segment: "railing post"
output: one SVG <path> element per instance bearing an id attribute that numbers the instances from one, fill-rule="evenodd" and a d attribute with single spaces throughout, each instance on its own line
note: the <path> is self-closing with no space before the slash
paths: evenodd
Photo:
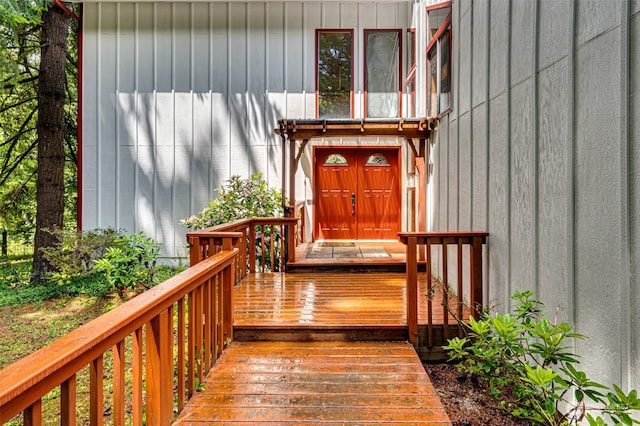
<path id="1" fill-rule="evenodd" d="M 190 266 L 194 265 L 201 261 L 201 255 L 200 238 L 196 237 L 189 237 L 188 242 L 190 246 Z"/>
<path id="2" fill-rule="evenodd" d="M 482 244 L 484 237 L 473 237 L 471 251 L 472 249 L 471 282 L 471 291 L 470 298 L 472 306 L 471 307 L 471 311 L 474 318 L 479 319 L 480 314 L 480 310 L 483 304 L 483 282 L 482 271 L 483 267 L 482 262 Z"/>
<path id="3" fill-rule="evenodd" d="M 296 228 L 297 226 L 297 221 L 296 224 L 287 224 L 285 228 L 287 231 L 287 263 L 291 262 L 295 262 L 296 257 L 295 252 L 297 237 L 297 232 Z"/>
<path id="4" fill-rule="evenodd" d="M 418 344 L 418 300 L 417 265 L 417 239 L 414 235 L 407 238 L 406 255 L 406 275 L 407 273 L 406 284 L 407 312 L 407 320 L 409 337 L 409 342 L 415 346 Z"/>
<path id="5" fill-rule="evenodd" d="M 234 312 L 233 290 L 235 282 L 235 260 L 233 263 L 224 269 L 222 273 L 223 289 L 223 298 L 225 305 L 223 313 L 223 326 L 225 338 L 225 341 L 229 340 L 233 340 L 233 323 L 234 319 L 233 310 Z M 234 250 L 232 238 L 225 238 L 223 241 L 223 250 Z"/>
<path id="6" fill-rule="evenodd" d="M 256 273 L 256 245 L 255 226 L 252 222 L 249 227 L 249 245 L 250 243 L 249 252 L 249 273 Z"/>

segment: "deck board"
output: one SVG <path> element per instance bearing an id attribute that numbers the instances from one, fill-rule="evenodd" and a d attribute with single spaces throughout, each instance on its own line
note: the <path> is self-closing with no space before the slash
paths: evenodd
<path id="1" fill-rule="evenodd" d="M 413 347 L 404 342 L 233 342 L 210 371 L 204 384 L 205 388 L 194 396 L 176 421 L 176 425 L 223 424 L 420 424 L 447 425 L 451 424 L 429 379 Z"/>

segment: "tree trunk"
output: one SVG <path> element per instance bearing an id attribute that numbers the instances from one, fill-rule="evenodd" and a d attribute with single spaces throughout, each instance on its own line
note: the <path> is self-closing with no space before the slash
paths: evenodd
<path id="1" fill-rule="evenodd" d="M 40 282 L 45 273 L 51 270 L 51 266 L 42 255 L 41 248 L 54 246 L 58 241 L 58 237 L 46 231 L 63 227 L 64 193 L 64 133 L 65 71 L 69 25 L 69 16 L 57 6 L 53 5 L 42 15 L 41 52 L 38 92 L 39 112 L 37 124 L 38 139 L 37 144 L 38 151 L 37 190 L 36 200 L 37 204 L 33 270 L 33 279 Z"/>
<path id="2" fill-rule="evenodd" d="M 1 256 L 3 257 L 7 257 L 8 255 L 8 231 L 6 230 L 2 230 Z"/>

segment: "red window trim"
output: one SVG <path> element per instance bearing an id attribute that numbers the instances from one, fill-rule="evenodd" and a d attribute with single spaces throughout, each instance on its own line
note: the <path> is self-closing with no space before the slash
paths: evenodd
<path id="1" fill-rule="evenodd" d="M 452 6 L 452 1 L 447 1 L 445 2 L 444 2 L 432 5 L 426 7 L 427 12 Z"/>
<path id="2" fill-rule="evenodd" d="M 319 69 L 318 65 L 319 53 L 319 37 L 321 33 L 349 33 L 351 36 L 351 77 L 350 100 L 350 117 L 354 118 L 354 58 L 354 29 L 324 28 L 316 29 L 315 38 L 315 117 L 319 119 Z"/>
<path id="3" fill-rule="evenodd" d="M 431 39 L 426 49 L 427 56 L 434 47 L 437 42 L 443 35 L 446 31 L 450 30 L 450 27 L 452 19 L 452 13 L 450 12 L 445 18 L 440 26 L 437 31 Z"/>
<path id="4" fill-rule="evenodd" d="M 398 34 L 399 46 L 398 69 L 398 95 L 399 93 L 398 116 L 402 117 L 402 88 L 403 84 L 402 79 L 402 65 L 403 59 L 402 50 L 403 46 L 402 41 L 402 29 L 364 29 L 364 38 L 363 45 L 364 49 L 363 67 L 364 89 L 363 112 L 363 117 L 367 118 L 367 40 L 367 36 L 369 32 L 395 32 Z"/>

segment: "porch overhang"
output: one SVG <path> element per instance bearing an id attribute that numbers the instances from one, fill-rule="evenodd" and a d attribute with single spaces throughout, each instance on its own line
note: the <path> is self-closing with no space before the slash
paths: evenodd
<path id="1" fill-rule="evenodd" d="M 423 118 L 359 119 L 278 119 L 278 127 L 273 131 L 281 137 L 283 146 L 282 153 L 282 204 L 288 216 L 293 216 L 296 203 L 295 197 L 296 191 L 295 177 L 301 157 L 310 140 L 317 138 L 363 137 L 394 137 L 405 141 L 407 146 L 411 149 L 416 160 L 416 168 L 419 179 L 418 213 L 419 219 L 418 230 L 426 230 L 426 200 L 423 195 L 426 187 L 425 159 L 428 155 L 427 150 L 427 142 L 438 121 L 433 118 Z M 291 200 L 287 202 L 287 192 Z M 288 186 L 287 183 L 287 169 L 288 171 Z"/>
<path id="2" fill-rule="evenodd" d="M 396 137 L 408 140 L 428 138 L 435 125 L 435 120 L 426 118 L 396 118 L 392 119 L 282 119 L 278 121 L 279 127 L 275 129 L 275 133 L 290 140 L 309 140 L 315 138 L 343 137 L 347 136 L 356 137 Z"/>

